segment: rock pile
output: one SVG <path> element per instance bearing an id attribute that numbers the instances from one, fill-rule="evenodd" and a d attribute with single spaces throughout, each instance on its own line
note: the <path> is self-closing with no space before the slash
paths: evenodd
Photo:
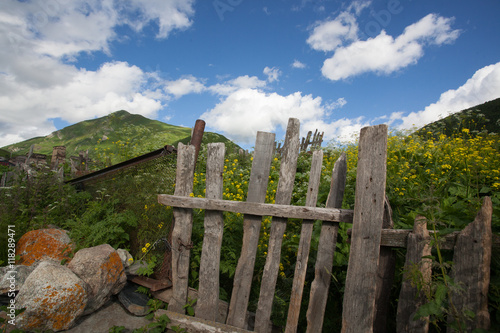
<path id="1" fill-rule="evenodd" d="M 125 268 L 130 265 L 131 257 L 127 251 L 113 249 L 110 245 L 106 244 L 80 250 L 76 252 L 73 258 L 69 257 L 72 247 L 71 242 L 66 231 L 58 229 L 42 229 L 29 232 L 22 237 L 17 245 L 17 252 L 20 256 L 19 264 L 12 269 L 7 267 L 0 268 L 0 293 L 6 293 L 10 285 L 9 277 L 15 276 L 15 287 L 18 292 L 14 302 L 17 309 L 26 308 L 24 312 L 16 316 L 16 328 L 31 331 L 35 330 L 42 331 L 51 330 L 55 332 L 70 329 L 78 318 L 96 311 L 100 308 L 114 295 L 118 294 L 124 287 L 127 281 Z"/>

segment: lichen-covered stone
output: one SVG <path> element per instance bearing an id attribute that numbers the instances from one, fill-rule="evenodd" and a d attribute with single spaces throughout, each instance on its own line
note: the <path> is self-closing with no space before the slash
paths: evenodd
<path id="1" fill-rule="evenodd" d="M 17 244 L 16 253 L 20 258 L 17 263 L 28 266 L 34 263 L 46 260 L 53 260 L 59 262 L 63 260 L 71 260 L 70 256 L 73 246 L 70 238 L 65 230 L 59 229 L 41 229 L 28 232 L 21 237 Z"/>
<path id="2" fill-rule="evenodd" d="M 29 266 L 19 265 L 15 265 L 11 268 L 10 266 L 0 267 L 0 295 L 4 295 L 13 292 L 17 292 L 22 286 L 27 278 L 32 272 L 36 267 L 36 265 Z"/>
<path id="3" fill-rule="evenodd" d="M 125 285 L 127 280 L 123 265 L 119 255 L 109 244 L 104 244 L 95 247 L 83 249 L 77 252 L 68 267 L 88 285 L 89 299 L 87 306 L 84 312 L 85 315 L 94 312 L 106 303 L 112 295 L 118 294 Z"/>
<path id="4" fill-rule="evenodd" d="M 118 249 L 116 250 L 119 256 L 125 269 L 126 269 L 132 265 L 134 261 L 132 256 L 127 250 L 123 249 Z"/>
<path id="5" fill-rule="evenodd" d="M 16 309 L 26 308 L 25 311 L 16 317 L 16 327 L 28 331 L 38 330 L 43 331 L 49 330 L 58 331 L 69 329 L 74 325 L 76 319 L 83 314 L 85 308 L 88 300 L 85 282 L 80 279 L 69 269 L 65 266 L 56 263 L 52 261 L 43 261 L 38 266 L 28 277 L 19 292 L 16 298 Z"/>

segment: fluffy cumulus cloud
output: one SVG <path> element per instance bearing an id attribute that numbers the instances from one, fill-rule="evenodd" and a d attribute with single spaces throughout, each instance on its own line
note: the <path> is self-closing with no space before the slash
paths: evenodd
<path id="1" fill-rule="evenodd" d="M 159 30 L 157 34 L 157 38 L 166 38 L 172 30 L 185 29 L 192 25 L 191 17 L 195 14 L 193 7 L 195 0 L 133 0 L 131 1 L 119 1 L 117 5 L 122 7 L 126 14 L 132 12 L 137 11 L 139 15 L 124 15 L 127 18 L 126 23 L 132 26 L 137 30 L 142 30 L 145 24 L 151 21 L 157 21 L 159 26 Z"/>
<path id="2" fill-rule="evenodd" d="M 289 117 L 298 118 L 301 122 L 301 135 L 305 136 L 308 131 L 327 126 L 331 130 L 324 139 L 328 140 L 342 133 L 342 128 L 335 125 L 344 126 L 346 123 L 330 124 L 326 121 L 332 110 L 343 107 L 347 102 L 342 97 L 331 103 L 325 103 L 322 98 L 297 92 L 286 95 L 281 95 L 275 92 L 269 92 L 266 82 L 254 77 L 243 76 L 207 88 L 215 94 L 220 96 L 220 102 L 212 109 L 200 115 L 213 130 L 223 133 L 233 140 L 246 144 L 252 144 L 255 140 L 257 131 L 275 132 L 279 129 L 286 129 Z M 357 121 L 351 121 L 354 125 Z"/>
<path id="3" fill-rule="evenodd" d="M 271 68 L 266 66 L 263 71 L 264 74 L 268 77 L 268 81 L 271 82 L 278 81 L 281 71 L 277 68 L 273 67 Z"/>
<path id="4" fill-rule="evenodd" d="M 320 51 L 332 51 L 346 42 L 358 40 L 358 25 L 355 16 L 351 13 L 347 12 L 343 12 L 334 19 L 316 23 L 309 38 L 307 39 L 307 43 L 314 49 Z"/>
<path id="5" fill-rule="evenodd" d="M 11 91 L 7 94 L 3 92 L 0 96 L 0 103 L 2 107 L 2 112 L 0 116 L 0 123 L 5 124 L 0 136 L 0 146 L 19 141 L 35 136 L 48 134 L 56 129 L 48 119 L 55 118 L 60 118 L 72 123 L 95 117 L 103 116 L 112 111 L 123 109 L 130 110 L 135 113 L 151 117 L 161 108 L 163 96 L 158 96 L 157 92 L 142 88 L 148 77 L 140 68 L 122 62 L 107 63 L 95 71 L 78 70 L 74 72 L 70 79 L 59 85 L 54 85 L 47 88 L 29 86 L 24 82 L 17 82 L 13 76 L 3 75 L 1 82 L 2 92 Z"/>
<path id="6" fill-rule="evenodd" d="M 146 116 L 154 116 L 169 98 L 183 93 L 183 89 L 200 89 L 195 83 L 182 87 L 183 81 L 164 85 L 155 73 L 149 73 L 125 62 L 110 62 L 102 64 L 96 71 L 76 67 L 73 62 L 79 54 L 99 51 L 110 54 L 110 45 L 117 37 L 115 30 L 118 25 L 127 24 L 137 31 L 154 20 L 158 25 L 157 38 L 166 38 L 173 29 L 185 29 L 192 24 L 190 18 L 193 14 L 192 1 L 180 0 L 161 1 L 137 0 L 122 2 L 110 0 L 63 0 L 29 1 L 3 0 L 0 16 L 0 102 L 2 106 L 0 117 L 0 147 L 36 136 L 48 134 L 56 128 L 50 119 L 60 118 L 70 123 L 104 115 L 122 108 Z"/>
<path id="7" fill-rule="evenodd" d="M 244 88 L 246 89 L 239 89 L 229 95 L 212 109 L 201 116 L 212 127 L 223 132 L 236 141 L 247 143 L 252 143 L 255 138 L 257 131 L 275 131 L 277 127 L 286 128 L 289 117 L 295 117 L 305 122 L 315 119 L 324 115 L 325 111 L 320 97 L 315 98 L 310 95 L 304 95 L 300 92 L 296 92 L 287 96 L 283 96 L 276 93 L 270 93 L 257 89 Z"/>
<path id="8" fill-rule="evenodd" d="M 428 106 L 423 111 L 413 112 L 408 115 L 404 116 L 400 114 L 395 114 L 401 118 L 400 128 L 408 129 L 416 127 L 420 127 L 456 112 L 500 97 L 500 62 L 482 68 L 476 71 L 474 75 L 458 88 L 449 90 L 441 94 L 440 99 L 436 102 Z"/>
<path id="9" fill-rule="evenodd" d="M 333 52 L 332 56 L 325 60 L 322 69 L 322 74 L 327 78 L 335 81 L 345 79 L 368 72 L 374 72 L 378 74 L 388 74 L 416 63 L 424 55 L 424 48 L 430 45 L 441 45 L 454 42 L 458 37 L 461 31 L 451 29 L 453 19 L 442 17 L 436 14 L 429 14 L 413 24 L 406 27 L 402 34 L 396 37 L 390 36 L 383 30 L 377 35 L 372 38 L 361 39 L 356 16 L 370 3 L 364 2 L 354 6 L 350 6 L 348 10 L 340 13 L 337 17 L 321 22 L 316 23 L 311 29 L 312 31 L 307 41 L 311 48 L 320 51 Z"/>
<path id="10" fill-rule="evenodd" d="M 294 60 L 294 61 L 291 66 L 292 66 L 292 68 L 302 69 L 306 68 L 306 65 L 298 60 Z"/>
<path id="11" fill-rule="evenodd" d="M 203 82 L 191 75 L 188 75 L 177 80 L 165 82 L 165 86 L 164 89 L 167 93 L 172 95 L 176 98 L 192 93 L 199 93 L 203 92 L 206 88 Z"/>
<path id="12" fill-rule="evenodd" d="M 266 86 L 266 81 L 260 80 L 257 76 L 252 76 L 244 75 L 228 81 L 221 83 L 216 84 L 209 87 L 208 88 L 212 93 L 223 96 L 227 96 L 233 94 L 238 91 L 244 89 L 251 89 L 262 88 Z"/>

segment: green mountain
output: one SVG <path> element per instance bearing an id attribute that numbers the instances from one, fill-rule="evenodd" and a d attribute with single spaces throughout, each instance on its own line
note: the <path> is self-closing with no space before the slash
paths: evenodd
<path id="1" fill-rule="evenodd" d="M 471 136 L 486 130 L 489 133 L 500 133 L 500 98 L 466 109 L 429 124 L 416 131 L 416 134 L 424 135 L 430 132 L 434 138 L 442 134 L 449 136 L 459 133 L 464 129 L 469 129 Z"/>
<path id="2" fill-rule="evenodd" d="M 54 146 L 66 146 L 66 156 L 77 155 L 81 151 L 89 151 L 90 158 L 96 158 L 98 153 L 107 152 L 108 156 L 112 153 L 116 153 L 114 162 L 146 153 L 160 148 L 166 145 L 172 145 L 177 146 L 178 142 L 186 143 L 190 141 L 191 133 L 191 128 L 170 125 L 165 123 L 121 110 L 100 118 L 83 121 L 54 132 L 44 137 L 37 137 L 4 147 L 0 150 L 11 152 L 15 155 L 24 155 L 29 152 L 30 147 L 34 144 L 34 152 L 42 154 L 51 155 Z M 217 133 L 205 132 L 202 143 L 217 142 L 224 142 L 228 148 L 237 146 L 225 137 Z"/>

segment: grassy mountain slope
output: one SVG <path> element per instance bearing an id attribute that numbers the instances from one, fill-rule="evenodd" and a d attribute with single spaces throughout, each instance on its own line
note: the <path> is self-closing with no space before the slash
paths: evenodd
<path id="1" fill-rule="evenodd" d="M 472 135 L 485 130 L 489 133 L 500 133 L 500 98 L 466 109 L 429 124 L 423 127 L 416 132 L 418 134 L 425 134 L 430 132 L 434 137 L 438 137 L 441 133 L 450 136 L 453 134 L 460 133 L 463 128 L 469 129 Z"/>
<path id="2" fill-rule="evenodd" d="M 47 136 L 34 138 L 4 147 L 3 149 L 12 152 L 16 155 L 25 155 L 34 143 L 34 152 L 50 155 L 54 146 L 66 146 L 67 156 L 78 155 L 79 151 L 89 150 L 91 156 L 97 146 L 100 151 L 123 149 L 129 149 L 132 155 L 136 156 L 162 147 L 166 145 L 173 145 L 180 141 L 186 142 L 190 140 L 191 132 L 190 128 L 171 125 L 155 120 L 149 119 L 140 115 L 131 114 L 126 111 L 122 110 L 100 118 L 83 121 L 54 132 Z M 235 144 L 225 137 L 216 133 L 205 132 L 203 143 L 216 142 L 223 142 L 230 146 Z"/>

